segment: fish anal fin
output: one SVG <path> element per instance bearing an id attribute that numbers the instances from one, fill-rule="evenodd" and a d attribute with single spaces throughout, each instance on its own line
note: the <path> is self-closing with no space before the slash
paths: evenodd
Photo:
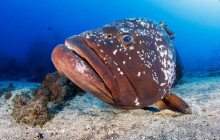
<path id="1" fill-rule="evenodd" d="M 186 114 L 192 114 L 192 111 L 188 104 L 176 95 L 171 93 L 168 93 L 165 97 L 157 102 L 157 105 L 160 110 L 169 109 L 171 110 L 180 112 Z"/>

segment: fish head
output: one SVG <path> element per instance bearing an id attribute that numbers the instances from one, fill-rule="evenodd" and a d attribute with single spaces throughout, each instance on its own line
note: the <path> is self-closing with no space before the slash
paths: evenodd
<path id="1" fill-rule="evenodd" d="M 94 30 L 87 31 L 81 34 L 70 37 L 65 41 L 65 45 L 59 45 L 53 50 L 52 59 L 54 64 L 58 71 L 62 73 L 83 89 L 92 94 L 109 105 L 124 109 L 129 109 L 140 108 L 155 103 L 168 93 L 175 78 L 175 49 L 169 36 L 163 28 L 157 23 L 151 20 L 142 18 L 130 19 L 120 20 L 106 25 Z"/>

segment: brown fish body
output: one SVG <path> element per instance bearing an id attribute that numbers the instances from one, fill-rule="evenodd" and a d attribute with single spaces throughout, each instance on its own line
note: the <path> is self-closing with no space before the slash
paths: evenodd
<path id="1" fill-rule="evenodd" d="M 145 107 L 161 100 L 165 101 L 167 95 L 170 91 L 172 85 L 176 77 L 176 51 L 168 32 L 168 30 L 159 24 L 151 20 L 142 18 L 130 19 L 120 20 L 109 24 L 95 30 L 87 31 L 79 35 L 73 36 L 67 39 L 64 45 L 58 45 L 54 50 L 52 56 L 52 60 L 58 71 L 65 75 L 80 87 L 106 103 L 112 106 L 122 109 L 132 109 Z M 170 107 L 162 107 L 158 104 L 160 109 L 165 109 Z M 187 104 L 180 99 L 181 102 L 186 104 L 186 108 L 189 108 Z M 174 108 L 173 110 L 183 111 Z M 173 97 L 172 94 L 168 95 Z"/>

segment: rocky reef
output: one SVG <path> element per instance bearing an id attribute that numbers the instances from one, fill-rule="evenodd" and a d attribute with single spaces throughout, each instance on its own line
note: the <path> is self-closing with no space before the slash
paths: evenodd
<path id="1" fill-rule="evenodd" d="M 71 100 L 77 94 L 83 93 L 83 90 L 82 90 L 68 79 L 59 73 L 58 72 L 54 72 L 56 73 L 46 75 L 43 82 L 40 87 L 37 88 L 37 92 L 34 95 L 35 100 L 39 99 L 43 97 L 44 98 L 49 102 L 60 105 L 65 105 L 65 103 L 67 100 Z"/>
<path id="2" fill-rule="evenodd" d="M 14 98 L 14 106 L 12 116 L 16 121 L 18 123 L 22 123 L 27 124 L 32 126 L 36 126 L 37 125 L 41 126 L 50 119 L 52 114 L 50 113 L 48 108 L 47 107 L 47 101 L 43 98 L 37 100 L 33 100 L 33 102 L 30 97 L 26 95 L 19 95 Z"/>
<path id="3" fill-rule="evenodd" d="M 14 87 L 12 83 L 9 83 L 7 88 L 2 88 L 0 91 L 0 97 L 4 95 L 5 100 L 7 100 L 11 98 L 12 94 L 11 93 L 14 89 Z"/>
<path id="4" fill-rule="evenodd" d="M 66 101 L 71 100 L 74 96 L 78 95 L 82 95 L 84 91 L 77 86 L 68 79 L 56 71 L 55 73 L 49 74 L 46 75 L 43 82 L 37 89 L 33 90 L 29 93 L 23 93 L 20 95 L 16 95 L 13 100 L 14 101 L 14 105 L 13 109 L 12 116 L 16 121 L 18 123 L 26 124 L 32 126 L 37 126 L 37 125 L 41 126 L 45 124 L 48 120 L 52 119 L 54 115 L 66 105 Z"/>

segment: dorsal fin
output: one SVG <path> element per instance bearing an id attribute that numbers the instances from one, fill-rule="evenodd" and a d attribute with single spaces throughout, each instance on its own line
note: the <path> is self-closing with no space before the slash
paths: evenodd
<path id="1" fill-rule="evenodd" d="M 164 25 L 164 21 L 161 21 L 160 24 L 161 27 L 166 31 L 169 36 L 171 40 L 174 39 L 176 38 L 172 36 L 175 34 L 175 33 L 167 29 L 168 25 Z"/>
<path id="2" fill-rule="evenodd" d="M 158 106 L 160 110 L 169 109 L 171 110 L 180 112 L 186 114 L 192 114 L 192 110 L 191 109 L 187 103 L 177 96 L 171 93 L 168 93 L 164 98 L 157 102 L 157 106 Z"/>

